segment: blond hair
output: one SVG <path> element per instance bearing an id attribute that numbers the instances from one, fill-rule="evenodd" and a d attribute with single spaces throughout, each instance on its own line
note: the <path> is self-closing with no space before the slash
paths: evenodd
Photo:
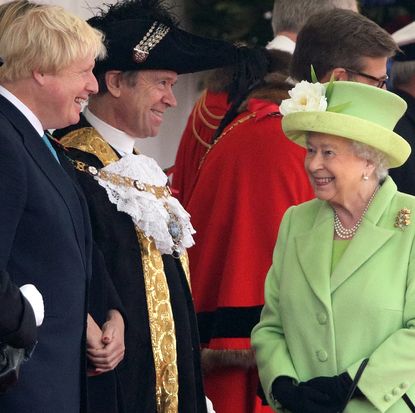
<path id="1" fill-rule="evenodd" d="M 90 26 L 85 21 L 62 8 L 58 6 L 32 3 L 25 0 L 16 0 L 0 6 L 0 56 L 4 62 L 0 69 L 0 82 L 20 80 L 31 76 L 32 71 L 36 70 L 46 73 L 56 73 L 76 60 L 90 57 L 103 58 L 106 52 L 103 42 L 103 34 Z"/>

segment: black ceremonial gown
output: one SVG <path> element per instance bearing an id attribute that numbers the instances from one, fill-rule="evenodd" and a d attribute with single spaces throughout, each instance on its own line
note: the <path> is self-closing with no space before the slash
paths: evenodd
<path id="1" fill-rule="evenodd" d="M 79 170 L 79 179 L 86 195 L 90 212 L 94 238 L 104 257 L 110 275 L 124 307 L 128 322 L 125 339 L 126 349 L 125 358 L 117 369 L 126 412 L 151 413 L 169 411 L 161 409 L 157 410 L 155 390 L 156 375 L 151 338 L 141 249 L 135 227 L 130 216 L 122 212 L 118 212 L 116 206 L 110 202 L 105 191 L 92 176 Z M 201 374 L 198 332 L 191 294 L 182 262 L 170 255 L 162 255 L 162 262 L 168 286 L 175 327 L 177 350 L 178 388 L 178 413 L 206 413 L 206 407 Z M 68 149 L 67 153 L 70 158 L 98 168 L 104 167 L 106 150 L 116 153 L 106 144 L 97 146 L 93 149 L 88 143 L 91 134 L 102 139 L 96 131 L 87 124 L 83 117 L 79 124 L 69 129 L 54 132 L 56 137 L 65 136 L 64 143 Z M 89 398 L 101 397 L 96 385 L 93 395 L 89 390 Z M 101 294 L 91 288 L 90 296 Z M 75 140 L 68 139 L 69 136 L 76 136 Z"/>

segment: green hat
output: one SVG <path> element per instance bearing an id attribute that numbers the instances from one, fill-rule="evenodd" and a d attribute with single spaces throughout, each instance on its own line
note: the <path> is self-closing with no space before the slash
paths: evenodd
<path id="1" fill-rule="evenodd" d="M 307 132 L 319 132 L 339 136 L 366 144 L 384 153 L 388 159 L 390 168 L 401 166 L 410 155 L 411 149 L 407 141 L 393 131 L 396 124 L 406 111 L 407 106 L 404 100 L 394 94 L 383 89 L 355 82 L 338 81 L 323 85 L 319 83 L 310 83 L 303 80 L 289 92 L 291 98 L 283 101 L 280 106 L 280 110 L 283 115 L 282 127 L 287 137 L 299 145 L 306 147 Z"/>

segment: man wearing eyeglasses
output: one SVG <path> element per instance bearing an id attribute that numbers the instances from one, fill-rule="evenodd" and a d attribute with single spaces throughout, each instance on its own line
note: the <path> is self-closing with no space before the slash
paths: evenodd
<path id="1" fill-rule="evenodd" d="M 352 81 L 368 84 L 380 88 L 384 88 L 388 77 L 386 73 L 386 60 L 397 52 L 397 45 L 390 35 L 375 23 L 362 15 L 347 10 L 335 9 L 330 11 L 319 13 L 310 18 L 298 35 L 296 46 L 291 65 L 291 76 L 297 80 L 306 80 L 311 81 L 311 69 L 312 65 L 320 82 L 328 82 L 332 75 L 335 80 Z"/>

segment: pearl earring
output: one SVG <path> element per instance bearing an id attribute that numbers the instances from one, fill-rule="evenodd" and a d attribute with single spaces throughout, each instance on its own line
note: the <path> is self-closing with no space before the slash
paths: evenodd
<path id="1" fill-rule="evenodd" d="M 363 175 L 362 179 L 365 181 L 368 181 L 369 177 L 367 175 Z"/>

